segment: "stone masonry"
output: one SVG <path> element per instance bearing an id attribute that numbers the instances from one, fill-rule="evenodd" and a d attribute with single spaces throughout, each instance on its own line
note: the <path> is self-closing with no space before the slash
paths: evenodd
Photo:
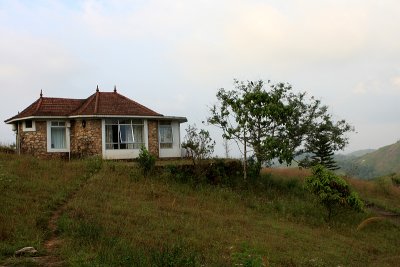
<path id="1" fill-rule="evenodd" d="M 95 120 L 91 120 L 81 120 L 71 121 L 71 154 L 75 157 L 80 157 L 98 155 L 102 155 L 102 127 L 100 119 Z"/>
<path id="2" fill-rule="evenodd" d="M 102 125 L 100 119 L 88 120 L 78 119 L 80 120 L 71 120 L 70 137 L 70 145 L 71 157 L 80 157 L 98 155 L 102 156 Z M 35 121 L 36 131 L 23 131 L 22 122 L 19 127 L 20 150 L 22 154 L 30 154 L 37 157 L 44 158 L 68 158 L 69 156 L 67 152 L 56 152 L 47 153 L 47 121 Z M 148 120 L 148 140 L 149 152 L 158 158 L 159 156 L 158 131 L 158 121 Z"/>
<path id="3" fill-rule="evenodd" d="M 47 151 L 47 126 L 46 121 L 36 121 L 35 123 L 36 127 L 36 131 L 23 131 L 22 123 L 19 124 L 19 130 L 18 128 L 19 136 L 20 150 L 22 154 L 29 154 L 40 157 L 46 157 Z"/>
<path id="4" fill-rule="evenodd" d="M 150 153 L 158 158 L 159 157 L 159 153 L 158 134 L 158 121 L 153 121 L 149 120 L 148 123 L 148 141 L 149 151 Z"/>

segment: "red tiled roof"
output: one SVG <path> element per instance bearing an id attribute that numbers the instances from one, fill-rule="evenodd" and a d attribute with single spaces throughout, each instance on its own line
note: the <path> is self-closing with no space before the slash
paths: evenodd
<path id="1" fill-rule="evenodd" d="M 95 115 L 114 116 L 164 116 L 122 95 L 116 92 L 100 92 L 98 91 L 86 99 L 78 99 L 56 98 L 41 97 L 16 116 L 6 120 L 6 123 L 11 121 L 29 117 L 42 116 L 72 116 L 70 117 L 79 116 L 91 116 Z"/>
<path id="2" fill-rule="evenodd" d="M 116 92 L 97 92 L 85 100 L 83 104 L 76 110 L 70 114 L 70 116 L 89 115 L 121 115 L 144 116 L 162 116 L 162 115 L 122 95 Z"/>

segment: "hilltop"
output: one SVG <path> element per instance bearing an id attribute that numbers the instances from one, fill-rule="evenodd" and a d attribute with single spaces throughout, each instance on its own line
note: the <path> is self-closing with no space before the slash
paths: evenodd
<path id="1" fill-rule="evenodd" d="M 49 266 L 54 262 L 68 266 L 393 266 L 399 262 L 399 250 L 400 226 L 396 222 L 382 218 L 371 222 L 366 219 L 377 215 L 368 211 L 361 213 L 350 211 L 341 214 L 328 224 L 323 217 L 324 210 L 304 188 L 303 183 L 308 171 L 296 169 L 265 169 L 258 181 L 235 181 L 232 176 L 224 176 L 221 161 L 217 161 L 212 170 L 217 177 L 224 177 L 225 180 L 214 179 L 212 183 L 195 179 L 188 173 L 179 172 L 177 162 L 169 162 L 148 176 L 144 176 L 133 162 L 121 162 L 103 161 L 98 158 L 70 161 L 46 161 L 24 156 L 0 154 L 0 265 L 17 266 Z M 348 180 L 361 196 L 376 207 L 384 207 L 393 211 L 399 211 L 400 189 L 392 184 L 358 180 Z M 38 258 L 13 257 L 15 250 L 33 245 L 39 251 Z"/>
<path id="2" fill-rule="evenodd" d="M 383 147 L 360 156 L 350 157 L 336 157 L 337 162 L 343 172 L 350 176 L 354 176 L 365 179 L 368 179 L 380 176 L 388 175 L 394 173 L 400 173 L 400 141 L 394 144 Z"/>

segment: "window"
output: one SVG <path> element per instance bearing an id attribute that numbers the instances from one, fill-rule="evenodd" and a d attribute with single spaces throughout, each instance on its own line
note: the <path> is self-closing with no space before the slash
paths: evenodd
<path id="1" fill-rule="evenodd" d="M 144 143 L 143 133 L 144 127 L 143 120 L 106 120 L 105 123 L 106 145 L 106 149 L 139 149 Z"/>
<path id="2" fill-rule="evenodd" d="M 50 126 L 51 144 L 51 149 L 65 149 L 67 148 L 66 131 L 66 123 L 63 121 L 52 121 Z"/>
<path id="3" fill-rule="evenodd" d="M 35 126 L 35 122 L 31 120 L 25 120 L 23 123 L 23 131 L 27 132 L 32 131 L 36 131 Z"/>
<path id="4" fill-rule="evenodd" d="M 160 148 L 164 149 L 167 148 L 172 148 L 173 146 L 173 134 L 172 129 L 171 122 L 166 122 L 164 121 L 159 123 L 159 127 L 160 143 Z"/>
<path id="5" fill-rule="evenodd" d="M 31 129 L 33 127 L 32 122 L 32 120 L 26 120 L 25 123 L 25 128 L 27 129 Z"/>

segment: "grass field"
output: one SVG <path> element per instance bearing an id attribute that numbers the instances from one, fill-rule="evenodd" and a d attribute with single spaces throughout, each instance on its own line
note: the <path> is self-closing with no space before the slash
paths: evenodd
<path id="1" fill-rule="evenodd" d="M 61 205 L 65 205 L 63 213 L 57 222 L 58 234 L 62 241 L 56 255 L 63 259 L 66 266 L 394 266 L 400 262 L 400 226 L 388 219 L 372 222 L 358 232 L 357 226 L 373 214 L 345 212 L 327 224 L 323 218 L 324 211 L 303 188 L 303 180 L 307 173 L 296 170 L 263 170 L 264 174 L 257 184 L 251 187 L 234 187 L 178 182 L 169 172 L 158 172 L 145 178 L 133 163 L 121 162 L 103 162 L 100 166 L 98 161 L 43 161 L 31 158 L 0 154 L 0 263 L 15 265 L 26 259 L 13 259 L 12 254 L 17 249 L 26 246 L 34 246 L 45 255 L 42 245 L 48 236 L 47 222 L 52 212 Z M 349 180 L 356 190 L 370 201 L 379 201 L 392 210 L 398 208 L 397 188 L 388 184 L 385 193 L 378 182 Z"/>

